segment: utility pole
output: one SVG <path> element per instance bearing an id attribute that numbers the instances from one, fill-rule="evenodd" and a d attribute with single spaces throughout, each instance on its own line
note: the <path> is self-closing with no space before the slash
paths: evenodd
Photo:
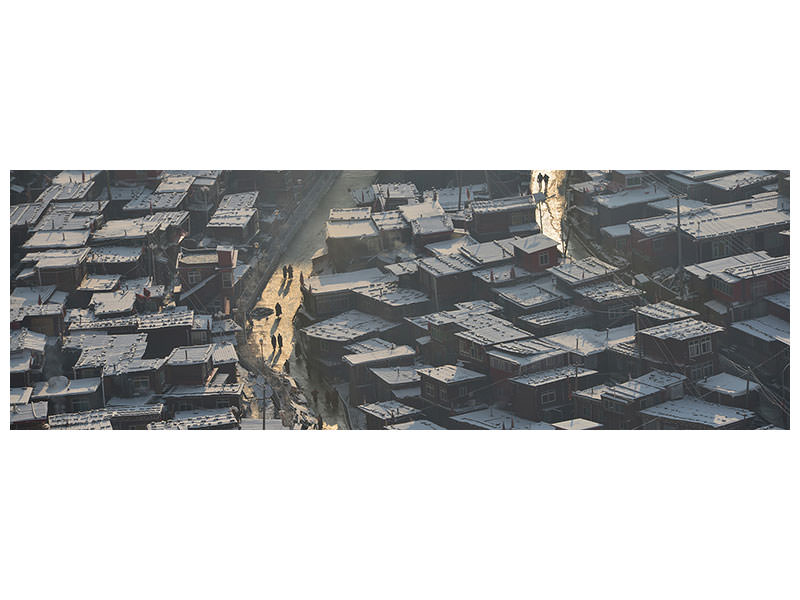
<path id="1" fill-rule="evenodd" d="M 266 379 L 263 386 L 262 401 L 262 430 L 266 430 Z"/>
<path id="2" fill-rule="evenodd" d="M 461 175 L 460 171 L 456 171 L 456 176 L 458 188 L 458 210 L 461 211 L 462 205 L 462 194 Z"/>
<path id="3" fill-rule="evenodd" d="M 682 252 L 681 222 L 680 203 L 680 197 L 679 194 L 676 198 L 677 228 L 676 226 L 677 246 L 678 267 L 676 275 L 677 275 L 679 299 L 683 300 L 682 267 L 683 267 Z"/>

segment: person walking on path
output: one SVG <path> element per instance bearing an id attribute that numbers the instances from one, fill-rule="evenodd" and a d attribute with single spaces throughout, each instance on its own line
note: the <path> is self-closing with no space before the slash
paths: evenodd
<path id="1" fill-rule="evenodd" d="M 283 279 L 286 279 L 287 277 L 287 266 L 285 265 L 284 264 L 282 268 L 283 274 Z"/>
<path id="2" fill-rule="evenodd" d="M 543 177 L 542 173 L 538 173 L 537 177 L 537 181 L 539 186 L 539 191 L 541 191 L 542 181 L 543 183 Z"/>
<path id="3" fill-rule="evenodd" d="M 282 351 L 283 343 L 283 339 L 281 334 L 279 333 L 278 332 L 277 339 L 279 351 Z"/>
<path id="4" fill-rule="evenodd" d="M 292 279 L 293 277 L 293 268 L 290 264 L 288 267 L 288 275 L 289 279 Z"/>
<path id="5" fill-rule="evenodd" d="M 544 181 L 545 189 L 546 191 L 548 186 L 549 180 L 549 175 L 547 174 L 546 173 L 543 177 Z"/>
<path id="6" fill-rule="evenodd" d="M 271 344 L 273 349 L 273 353 L 275 352 L 276 348 L 276 338 L 274 334 L 271 337 Z"/>
<path id="7" fill-rule="evenodd" d="M 276 303 L 275 308 L 275 312 L 276 318 L 280 318 L 282 313 L 282 309 L 280 303 Z"/>

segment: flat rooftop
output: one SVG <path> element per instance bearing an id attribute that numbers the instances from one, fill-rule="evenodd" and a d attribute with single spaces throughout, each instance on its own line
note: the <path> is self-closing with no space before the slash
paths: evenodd
<path id="1" fill-rule="evenodd" d="M 456 333 L 455 336 L 481 346 L 491 345 L 529 338 L 531 337 L 530 333 L 510 325 L 493 324 L 482 327 Z"/>
<path id="2" fill-rule="evenodd" d="M 696 317 L 700 315 L 695 311 L 666 301 L 655 303 L 642 306 L 632 307 L 631 311 L 645 317 L 657 320 L 665 321 Z"/>
<path id="3" fill-rule="evenodd" d="M 680 399 L 668 401 L 640 411 L 642 415 L 676 421 L 700 424 L 714 428 L 728 426 L 755 417 L 755 413 L 751 411 L 713 403 L 690 396 L 686 396 Z"/>
<path id="4" fill-rule="evenodd" d="M 369 268 L 360 270 L 342 273 L 328 274 L 316 276 L 305 279 L 304 285 L 307 290 L 315 294 L 319 294 L 336 293 L 346 291 L 351 291 L 386 282 L 397 282 L 396 276 L 384 274 L 380 269 L 374 268 Z"/>
<path id="5" fill-rule="evenodd" d="M 386 420 L 413 416 L 421 413 L 420 410 L 409 406 L 395 400 L 382 401 L 384 402 L 361 405 L 356 408 L 366 414 L 382 420 Z"/>
<path id="6" fill-rule="evenodd" d="M 597 330 L 585 328 L 578 328 L 544 337 L 543 339 L 578 355 L 587 356 L 595 354 L 622 343 L 635 341 L 635 328 L 634 323 L 606 330 Z"/>
<path id="7" fill-rule="evenodd" d="M 761 390 L 761 386 L 756 381 L 750 381 L 728 373 L 719 373 L 719 374 L 697 381 L 696 385 L 701 388 L 728 396 L 736 397 L 745 395 L 749 392 Z"/>
<path id="8" fill-rule="evenodd" d="M 681 231 L 696 239 L 709 239 L 743 232 L 775 227 L 785 227 L 789 225 L 789 200 L 775 193 L 763 193 L 746 200 L 704 207 L 681 213 Z M 674 232 L 677 227 L 677 215 L 665 215 L 661 216 L 629 221 L 631 228 L 645 237 L 654 237 Z"/>
<path id="9" fill-rule="evenodd" d="M 419 374 L 427 376 L 435 380 L 446 384 L 483 379 L 487 377 L 486 375 L 457 365 L 444 365 L 442 366 L 417 369 Z"/>
<path id="10" fill-rule="evenodd" d="M 359 288 L 355 290 L 356 294 L 369 298 L 392 307 L 409 306 L 424 303 L 429 301 L 429 297 L 424 293 L 412 288 L 408 288 L 400 287 L 397 282 L 382 282 Z"/>
<path id="11" fill-rule="evenodd" d="M 723 258 L 692 265 L 685 266 L 684 269 L 703 281 L 709 275 L 722 273 L 728 268 L 752 264 L 757 264 L 771 259 L 770 255 L 765 251 L 757 251 Z"/>
<path id="12" fill-rule="evenodd" d="M 521 210 L 534 210 L 538 199 L 544 199 L 542 194 L 536 194 L 516 197 L 511 197 L 488 200 L 478 200 L 471 203 L 470 207 L 473 214 L 481 215 L 494 213 L 507 212 L 511 212 Z"/>
<path id="13" fill-rule="evenodd" d="M 724 331 L 723 327 L 710 323 L 690 318 L 672 322 L 640 330 L 640 333 L 645 334 L 660 339 L 688 340 L 696 337 L 718 333 Z"/>
<path id="14" fill-rule="evenodd" d="M 524 386 L 531 387 L 539 387 L 539 386 L 553 383 L 567 379 L 580 378 L 596 374 L 597 371 L 581 367 L 569 366 L 565 366 L 552 369 L 531 373 L 509 379 L 511 381 Z"/>
<path id="15" fill-rule="evenodd" d="M 731 323 L 730 327 L 758 339 L 769 342 L 777 341 L 789 346 L 790 344 L 790 323 L 772 315 L 767 315 L 760 317 Z"/>
<path id="16" fill-rule="evenodd" d="M 403 423 L 387 425 L 385 427 L 386 430 L 442 430 L 446 429 L 428 420 L 422 419 L 417 420 L 414 420 Z"/>
<path id="17" fill-rule="evenodd" d="M 510 245 L 525 253 L 532 253 L 555 247 L 559 244 L 554 240 L 541 233 L 532 235 L 518 238 L 514 238 L 510 241 Z"/>
<path id="18" fill-rule="evenodd" d="M 374 335 L 397 327 L 398 323 L 393 323 L 382 318 L 355 310 L 351 310 L 326 320 L 308 326 L 302 329 L 308 336 L 330 341 L 347 341 L 370 335 Z"/>
<path id="19" fill-rule="evenodd" d="M 485 408 L 479 410 L 466 413 L 451 417 L 451 420 L 485 430 L 555 430 L 554 426 L 544 422 L 537 422 L 516 416 L 510 412 L 502 409 L 494 408 Z"/>
<path id="20" fill-rule="evenodd" d="M 578 285 L 582 283 L 587 283 L 618 272 L 619 268 L 591 256 L 586 258 L 575 261 L 565 262 L 553 267 L 547 269 L 550 273 L 566 283 L 570 285 Z"/>
<path id="21" fill-rule="evenodd" d="M 726 175 L 706 181 L 706 185 L 728 191 L 732 191 L 745 186 L 754 185 L 764 185 L 773 182 L 777 180 L 777 175 L 767 171 L 752 170 Z"/>
<path id="22" fill-rule="evenodd" d="M 395 347 L 367 352 L 345 355 L 342 357 L 342 361 L 351 366 L 355 366 L 399 358 L 408 358 L 413 357 L 417 354 L 414 349 L 406 345 L 395 346 Z"/>
<path id="23" fill-rule="evenodd" d="M 600 195 L 595 197 L 594 201 L 599 205 L 609 209 L 616 209 L 632 205 L 649 203 L 670 198 L 672 194 L 667 188 L 659 184 L 647 184 L 641 187 L 627 189 L 614 194 Z"/>
<path id="24" fill-rule="evenodd" d="M 615 281 L 604 281 L 597 283 L 592 283 L 585 285 L 578 286 L 574 288 L 575 293 L 596 303 L 601 303 L 634 298 L 638 299 L 644 292 L 631 286 L 622 284 Z"/>
<path id="25" fill-rule="evenodd" d="M 562 299 L 562 296 L 555 293 L 542 287 L 535 282 L 524 282 L 497 288 L 493 288 L 493 292 L 499 297 L 520 307 L 525 310 Z"/>

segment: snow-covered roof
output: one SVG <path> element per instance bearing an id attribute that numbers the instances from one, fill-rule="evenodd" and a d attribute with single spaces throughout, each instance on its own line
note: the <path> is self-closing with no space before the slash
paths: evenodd
<path id="1" fill-rule="evenodd" d="M 443 366 L 423 368 L 417 368 L 419 374 L 427 376 L 437 381 L 448 384 L 466 381 L 478 380 L 487 377 L 483 374 L 457 365 L 443 365 Z"/>
<path id="2" fill-rule="evenodd" d="M 685 266 L 684 269 L 703 281 L 709 275 L 721 273 L 727 268 L 750 264 L 756 264 L 771 259 L 770 255 L 765 251 L 757 251 L 713 260 L 692 265 Z"/>
<path id="3" fill-rule="evenodd" d="M 622 224 L 602 227 L 600 231 L 613 238 L 625 237 L 630 235 L 630 226 L 626 223 Z"/>
<path id="4" fill-rule="evenodd" d="M 692 396 L 686 396 L 680 399 L 667 401 L 641 411 L 642 415 L 678 421 L 701 424 L 716 428 L 734 424 L 754 417 L 755 413 L 748 410 L 721 405 L 702 400 Z"/>
<path id="5" fill-rule="evenodd" d="M 696 311 L 677 305 L 667 301 L 662 301 L 657 303 L 644 305 L 644 306 L 633 307 L 631 311 L 645 317 L 657 320 L 668 321 L 700 316 Z"/>
<path id="6" fill-rule="evenodd" d="M 417 273 L 418 269 L 418 260 L 412 260 L 403 262 L 386 265 L 384 269 L 394 276 L 398 277 L 402 275 L 411 275 Z"/>
<path id="7" fill-rule="evenodd" d="M 162 178 L 160 184 L 155 190 L 156 194 L 175 192 L 188 192 L 194 182 L 194 176 L 189 175 L 167 174 L 166 175 L 162 174 Z"/>
<path id="8" fill-rule="evenodd" d="M 397 282 L 396 276 L 386 274 L 376 268 L 369 268 L 360 270 L 342 273 L 321 275 L 308 278 L 304 282 L 305 288 L 316 294 L 323 294 L 340 292 L 350 290 L 355 290 L 386 282 Z"/>
<path id="9" fill-rule="evenodd" d="M 539 339 L 530 338 L 517 341 L 499 343 L 486 352 L 489 356 L 499 358 L 517 365 L 523 366 L 535 363 L 549 357 L 562 355 L 567 351 L 560 347 Z"/>
<path id="10" fill-rule="evenodd" d="M 583 418 L 576 418 L 554 423 L 553 424 L 554 429 L 561 430 L 590 430 L 602 428 L 602 424 Z"/>
<path id="11" fill-rule="evenodd" d="M 459 255 L 462 247 L 473 245 L 479 243 L 469 235 L 464 235 L 459 237 L 453 237 L 449 239 L 425 245 L 425 249 L 433 255 L 437 256 L 442 255 Z"/>
<path id="12" fill-rule="evenodd" d="M 473 271 L 473 276 L 488 284 L 511 282 L 520 279 L 526 279 L 530 278 L 532 274 L 526 270 L 518 266 L 511 264 L 501 264 L 479 270 Z"/>
<path id="13" fill-rule="evenodd" d="M 135 292 L 118 290 L 109 292 L 97 292 L 92 295 L 90 304 L 93 308 L 95 315 L 100 316 L 121 313 L 130 313 L 133 309 L 136 298 Z"/>
<path id="14" fill-rule="evenodd" d="M 234 384 L 221 384 L 211 383 L 203 385 L 174 385 L 166 392 L 161 395 L 165 398 L 192 398 L 222 396 L 239 396 L 242 394 L 244 387 L 242 383 Z"/>
<path id="15" fill-rule="evenodd" d="M 112 291 L 118 286 L 122 275 L 116 274 L 87 274 L 76 289 L 77 291 L 94 292 Z"/>
<path id="16" fill-rule="evenodd" d="M 788 310 L 790 309 L 790 291 L 785 291 L 765 297 L 764 299 L 768 302 L 785 309 Z"/>
<path id="17" fill-rule="evenodd" d="M 43 304 L 10 306 L 10 322 L 17 322 L 21 321 L 27 317 L 42 316 L 55 316 L 63 313 L 64 308 L 64 304 L 48 303 Z"/>
<path id="18" fill-rule="evenodd" d="M 45 352 L 47 337 L 45 334 L 32 331 L 25 328 L 15 329 L 10 331 L 10 351 L 13 352 L 27 350 L 32 352 L 43 353 Z"/>
<path id="19" fill-rule="evenodd" d="M 499 297 L 524 309 L 529 309 L 533 307 L 550 303 L 563 297 L 555 293 L 542 287 L 536 282 L 523 282 L 518 284 L 492 289 Z"/>
<path id="20" fill-rule="evenodd" d="M 451 275 L 468 272 L 474 270 L 477 265 L 472 261 L 461 255 L 453 254 L 455 255 L 445 255 L 434 257 L 428 257 L 420 259 L 419 263 L 419 267 L 435 276 L 442 276 Z"/>
<path id="21" fill-rule="evenodd" d="M 174 192 L 161 192 L 147 195 L 143 195 L 131 200 L 123 206 L 123 211 L 144 211 L 151 210 L 155 211 L 172 210 L 176 210 L 181 207 L 188 195 L 186 191 L 176 191 Z"/>
<path id="22" fill-rule="evenodd" d="M 444 216 L 445 212 L 441 206 L 437 203 L 431 202 L 420 202 L 399 206 L 397 209 L 405 220 L 413 226 L 413 221 L 423 218 Z"/>
<path id="23" fill-rule="evenodd" d="M 741 187 L 755 184 L 759 184 L 763 185 L 777 180 L 777 175 L 766 171 L 756 170 L 751 170 L 727 175 L 706 181 L 706 185 L 729 191 L 737 189 Z"/>
<path id="24" fill-rule="evenodd" d="M 396 358 L 406 358 L 415 356 L 416 352 L 409 346 L 405 345 L 401 345 L 390 348 L 376 350 L 372 352 L 367 352 L 345 355 L 342 357 L 342 361 L 351 366 L 355 366 L 373 363 Z"/>
<path id="25" fill-rule="evenodd" d="M 372 352 L 378 350 L 391 348 L 395 346 L 395 344 L 377 337 L 367 339 L 355 342 L 348 345 L 344 346 L 344 350 L 354 354 L 368 352 Z"/>
<path id="26" fill-rule="evenodd" d="M 48 402 L 43 401 L 39 402 L 29 402 L 25 404 L 15 404 L 10 407 L 10 424 L 21 423 L 32 421 L 43 421 L 47 419 L 48 411 Z"/>
<path id="27" fill-rule="evenodd" d="M 56 285 L 47 285 L 43 286 L 20 286 L 13 289 L 10 296 L 10 307 L 21 306 L 36 305 L 46 303 L 56 291 Z"/>
<path id="28" fill-rule="evenodd" d="M 372 217 L 372 212 L 370 207 L 364 207 L 350 208 L 336 207 L 331 209 L 330 208 L 328 222 L 343 222 L 368 220 Z"/>
<path id="29" fill-rule="evenodd" d="M 232 426 L 238 425 L 238 422 L 231 408 L 212 408 L 187 411 L 177 411 L 171 420 L 156 422 L 148 424 L 147 428 L 151 430 L 199 430 L 213 427 Z"/>
<path id="30" fill-rule="evenodd" d="M 683 233 L 697 239 L 707 239 L 771 227 L 787 226 L 789 222 L 788 199 L 775 193 L 763 193 L 746 200 L 704 207 L 685 212 L 681 211 L 681 229 Z M 650 218 L 628 221 L 631 228 L 646 237 L 653 237 L 674 232 L 677 225 L 677 215 L 665 215 Z"/>
<path id="31" fill-rule="evenodd" d="M 583 306 L 572 305 L 566 307 L 554 309 L 520 317 L 521 320 L 536 326 L 542 327 L 566 321 L 587 317 L 592 314 Z"/>
<path id="32" fill-rule="evenodd" d="M 427 295 L 415 289 L 400 287 L 397 282 L 386 282 L 378 283 L 354 290 L 356 294 L 375 300 L 392 307 L 407 306 L 428 302 L 429 299 Z"/>
<path id="33" fill-rule="evenodd" d="M 35 385 L 32 397 L 35 401 L 55 397 L 60 397 L 87 394 L 97 391 L 101 384 L 101 378 L 97 377 L 77 379 L 68 379 L 64 377 L 54 377 L 47 381 L 39 382 Z"/>
<path id="34" fill-rule="evenodd" d="M 536 205 L 537 201 L 545 199 L 542 194 L 536 194 L 524 196 L 500 198 L 489 200 L 478 200 L 471 203 L 470 207 L 473 214 L 486 214 L 515 211 L 523 209 L 527 209 L 533 211 Z"/>
<path id="35" fill-rule="evenodd" d="M 135 418 L 147 418 L 160 419 L 165 405 L 161 404 L 150 404 L 138 406 L 124 406 L 110 407 L 74 413 L 64 413 L 49 416 L 48 423 L 51 429 L 111 429 L 111 419 L 124 417 Z"/>
<path id="36" fill-rule="evenodd" d="M 488 189 L 486 183 L 482 184 L 475 184 L 466 186 L 445 188 L 423 191 L 423 201 L 431 201 L 435 198 L 445 211 L 450 212 L 454 212 L 459 210 L 459 188 L 461 196 L 461 210 L 465 209 L 474 200 L 488 198 Z"/>
<path id="37" fill-rule="evenodd" d="M 744 395 L 749 391 L 761 390 L 761 386 L 754 381 L 750 381 L 728 373 L 720 373 L 695 382 L 697 386 L 708 390 L 717 392 L 724 395 L 736 397 Z"/>
<path id="38" fill-rule="evenodd" d="M 790 345 L 789 338 L 789 322 L 783 320 L 773 315 L 768 315 L 760 317 L 731 323 L 731 327 L 756 338 L 769 342 L 778 341 L 788 346 Z"/>
<path id="39" fill-rule="evenodd" d="M 55 183 L 44 190 L 37 199 L 37 202 L 51 201 L 56 202 L 80 200 L 84 199 L 94 185 L 94 180 L 90 180 L 83 182 L 71 182 Z M 81 178 L 79 173 L 78 178 Z"/>
<path id="40" fill-rule="evenodd" d="M 724 331 L 723 327 L 710 323 L 697 320 L 693 318 L 688 318 L 663 324 L 640 330 L 640 333 L 645 334 L 660 339 L 686 340 L 701 336 L 705 336 Z"/>
<path id="41" fill-rule="evenodd" d="M 788 255 L 784 256 L 771 258 L 761 261 L 730 266 L 715 274 L 718 278 L 727 283 L 734 283 L 741 280 L 764 276 L 773 274 L 786 272 L 790 270 L 790 260 Z"/>
<path id="42" fill-rule="evenodd" d="M 380 233 L 375 224 L 370 218 L 362 220 L 344 221 L 328 221 L 326 225 L 327 233 L 327 238 L 338 239 L 361 238 L 376 236 Z"/>
<path id="43" fill-rule="evenodd" d="M 226 342 L 215 342 L 213 345 L 212 357 L 212 361 L 214 365 L 238 363 L 239 359 L 234 345 Z"/>
<path id="44" fill-rule="evenodd" d="M 389 400 L 381 402 L 361 405 L 357 407 L 361 411 L 378 419 L 387 420 L 395 418 L 407 417 L 422 413 L 420 410 L 409 406 L 395 400 Z"/>
<path id="45" fill-rule="evenodd" d="M 258 211 L 254 208 L 224 208 L 216 210 L 206 226 L 209 228 L 228 228 L 232 227 L 239 228 L 245 228 L 251 220 L 255 217 Z"/>
<path id="46" fill-rule="evenodd" d="M 234 193 L 225 195 L 219 202 L 218 209 L 254 208 L 258 199 L 259 191 L 249 191 L 247 192 Z"/>
<path id="47" fill-rule="evenodd" d="M 486 430 L 552 430 L 556 428 L 545 422 L 536 422 L 517 416 L 506 410 L 490 407 L 466 413 L 451 417 L 452 420 Z"/>
<path id="48" fill-rule="evenodd" d="M 370 370 L 374 375 L 390 386 L 399 385 L 404 385 L 416 383 L 420 382 L 420 376 L 416 369 L 422 368 L 426 368 L 426 366 L 418 365 L 414 366 L 374 367 Z"/>
<path id="49" fill-rule="evenodd" d="M 48 206 L 48 202 L 35 202 L 33 203 L 19 204 L 10 206 L 10 227 L 33 227 L 39 220 Z"/>
<path id="50" fill-rule="evenodd" d="M 88 230 L 69 230 L 47 231 L 37 231 L 23 244 L 23 248 L 30 249 L 67 248 L 77 248 L 85 246 L 89 239 L 90 231 Z"/>
<path id="51" fill-rule="evenodd" d="M 77 369 L 102 367 L 105 375 L 109 375 L 120 366 L 129 365 L 133 360 L 141 359 L 147 349 L 147 334 L 121 334 L 115 335 L 96 336 L 92 337 L 86 336 L 68 336 L 70 347 L 77 347 L 81 349 L 81 354 L 74 366 Z M 151 368 L 158 368 L 160 364 L 147 366 L 145 370 Z"/>
<path id="52" fill-rule="evenodd" d="M 213 355 L 215 348 L 215 344 L 203 344 L 205 345 L 185 346 L 181 346 L 174 348 L 168 357 L 167 362 L 168 366 L 180 366 L 201 364 L 208 361 Z"/>
<path id="53" fill-rule="evenodd" d="M 588 283 L 611 274 L 618 272 L 619 268 L 591 256 L 579 260 L 568 262 L 564 262 L 547 270 L 555 276 L 570 285 L 578 285 L 582 283 Z"/>
<path id="54" fill-rule="evenodd" d="M 603 281 L 601 282 L 578 286 L 574 288 L 575 293 L 594 302 L 598 303 L 633 298 L 637 298 L 642 295 L 642 291 L 634 287 L 619 283 L 615 281 Z"/>
<path id="55" fill-rule="evenodd" d="M 452 232 L 454 229 L 452 221 L 449 215 L 443 213 L 443 215 L 419 217 L 411 220 L 410 224 L 413 236 L 421 236 Z"/>
<path id="56" fill-rule="evenodd" d="M 524 386 L 533 387 L 554 383 L 565 379 L 580 378 L 596 374 L 597 371 L 581 367 L 569 366 L 564 366 L 552 369 L 530 373 L 510 379 L 511 381 Z"/>
<path id="57" fill-rule="evenodd" d="M 736 170 L 673 170 L 673 172 L 695 181 L 703 181 L 720 177 L 737 172 Z"/>
<path id="58" fill-rule="evenodd" d="M 33 389 L 32 387 L 27 387 L 15 388 L 11 387 L 10 390 L 10 395 L 9 397 L 11 405 L 20 404 L 27 404 L 30 400 Z"/>
<path id="59" fill-rule="evenodd" d="M 99 246 L 92 248 L 88 258 L 88 263 L 104 264 L 133 263 L 139 260 L 142 255 L 142 247 L 138 246 Z"/>
<path id="60" fill-rule="evenodd" d="M 604 399 L 626 405 L 641 398 L 654 395 L 684 382 L 688 378 L 680 373 L 674 373 L 658 370 L 654 370 L 642 376 L 613 386 L 606 386 L 599 396 Z"/>
<path id="61" fill-rule="evenodd" d="M 400 211 L 393 211 L 377 212 L 372 214 L 371 217 L 377 228 L 382 231 L 386 231 L 404 229 L 408 227 L 408 223 L 404 220 Z"/>
<path id="62" fill-rule="evenodd" d="M 460 248 L 460 253 L 477 264 L 482 265 L 488 265 L 494 263 L 512 259 L 514 256 L 514 251 L 513 242 L 519 238 L 512 238 L 498 240 L 494 240 L 482 243 L 478 243 L 470 245 L 465 245 Z"/>
<path id="63" fill-rule="evenodd" d="M 417 420 L 414 420 L 403 423 L 387 425 L 383 429 L 390 430 L 442 430 L 446 429 L 428 420 L 422 419 Z"/>
<path id="64" fill-rule="evenodd" d="M 542 339 L 560 346 L 578 355 L 587 356 L 601 352 L 608 348 L 624 342 L 632 342 L 635 338 L 635 328 L 634 323 L 606 330 L 597 330 L 585 328 L 579 328 L 568 331 L 547 336 Z"/>
<path id="65" fill-rule="evenodd" d="M 660 211 L 667 213 L 677 213 L 678 205 L 678 198 L 670 198 L 648 203 L 648 206 Z M 680 207 L 682 215 L 686 211 L 706 207 L 710 204 L 701 201 L 684 198 L 680 198 Z"/>
<path id="66" fill-rule="evenodd" d="M 519 238 L 513 238 L 510 242 L 511 245 L 516 248 L 525 253 L 532 253 L 541 251 L 553 247 L 557 247 L 558 243 L 551 238 L 543 234 L 540 233 Z"/>
<path id="67" fill-rule="evenodd" d="M 456 333 L 456 337 L 469 341 L 475 344 L 483 346 L 496 344 L 529 338 L 530 333 L 510 325 L 500 324 L 493 324 L 482 327 Z"/>
<path id="68" fill-rule="evenodd" d="M 380 317 L 363 313 L 357 310 L 351 310 L 320 322 L 308 326 L 302 329 L 308 336 L 331 341 L 347 341 L 393 329 L 398 325 Z"/>
<path id="69" fill-rule="evenodd" d="M 594 197 L 595 203 L 609 209 L 614 209 L 639 204 L 649 203 L 655 201 L 667 199 L 672 196 L 671 192 L 665 187 L 659 184 L 647 184 L 643 186 L 635 188 L 629 188 L 614 194 L 600 195 Z"/>

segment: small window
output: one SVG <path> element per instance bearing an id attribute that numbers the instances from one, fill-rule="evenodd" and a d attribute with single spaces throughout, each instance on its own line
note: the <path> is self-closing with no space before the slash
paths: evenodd
<path id="1" fill-rule="evenodd" d="M 139 376 L 137 377 L 132 377 L 131 382 L 132 390 L 134 394 L 139 394 L 147 391 L 150 387 L 150 382 L 149 377 L 145 376 Z"/>
<path id="2" fill-rule="evenodd" d="M 557 399 L 555 391 L 549 390 L 551 391 L 542 392 L 540 396 L 540 401 L 542 405 L 546 405 L 555 403 Z"/>
<path id="3" fill-rule="evenodd" d="M 439 394 L 441 403 L 446 404 L 447 404 L 447 391 L 446 387 L 442 387 Z"/>
<path id="4" fill-rule="evenodd" d="M 435 398 L 435 391 L 434 387 L 431 382 L 426 382 L 425 385 L 425 396 L 432 398 Z"/>
<path id="5" fill-rule="evenodd" d="M 222 287 L 226 288 L 230 288 L 233 284 L 232 273 L 228 271 L 223 271 L 221 274 Z"/>
<path id="6" fill-rule="evenodd" d="M 189 271 L 187 277 L 189 284 L 195 284 L 199 283 L 201 279 L 199 271 Z"/>
<path id="7" fill-rule="evenodd" d="M 663 238 L 658 238 L 660 239 L 654 239 L 652 242 L 652 246 L 653 252 L 658 252 L 663 251 L 664 247 L 664 242 Z"/>
<path id="8" fill-rule="evenodd" d="M 544 252 L 539 254 L 539 261 L 540 265 L 549 265 L 549 252 Z"/>
<path id="9" fill-rule="evenodd" d="M 714 367 L 713 362 L 708 362 L 710 363 L 706 363 L 703 367 L 703 376 L 705 377 L 709 377 L 713 375 L 714 373 Z"/>
<path id="10" fill-rule="evenodd" d="M 458 393 L 459 397 L 463 397 L 467 395 L 467 386 L 462 384 L 459 388 Z"/>
<path id="11" fill-rule="evenodd" d="M 80 411 L 88 411 L 90 407 L 89 406 L 89 400 L 72 400 L 72 410 L 77 412 Z"/>

